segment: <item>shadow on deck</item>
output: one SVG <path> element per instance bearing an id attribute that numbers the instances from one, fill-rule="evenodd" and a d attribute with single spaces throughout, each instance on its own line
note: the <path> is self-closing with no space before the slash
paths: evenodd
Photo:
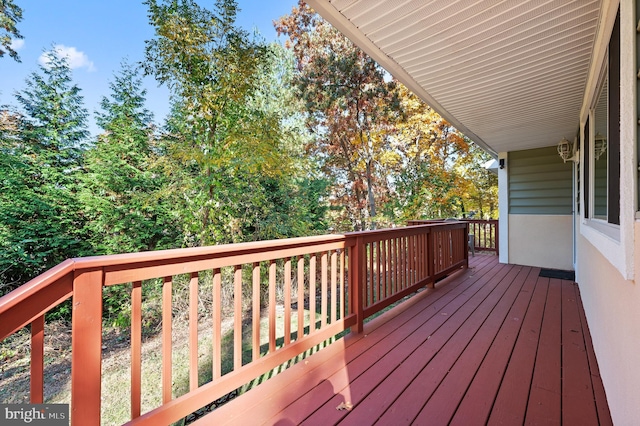
<path id="1" fill-rule="evenodd" d="M 442 281 L 433 289 L 424 291 L 365 325 L 364 333 L 350 335 L 195 422 L 201 424 L 375 424 L 426 424 L 435 425 L 506 424 L 510 425 L 527 423 L 581 425 L 612 424 L 577 286 L 571 281 L 539 277 L 540 268 L 499 264 L 496 256 L 478 255 L 470 259 L 470 268 Z"/>

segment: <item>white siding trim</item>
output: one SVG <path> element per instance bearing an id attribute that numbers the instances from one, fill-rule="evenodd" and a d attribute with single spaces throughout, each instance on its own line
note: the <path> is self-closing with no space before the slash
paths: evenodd
<path id="1" fill-rule="evenodd" d="M 509 179 L 508 172 L 509 168 L 507 152 L 500 152 L 498 155 L 499 160 L 503 159 L 505 163 L 505 168 L 503 169 L 498 168 L 498 181 L 499 203 L 499 248 L 500 246 L 499 261 L 502 263 L 509 264 Z"/>

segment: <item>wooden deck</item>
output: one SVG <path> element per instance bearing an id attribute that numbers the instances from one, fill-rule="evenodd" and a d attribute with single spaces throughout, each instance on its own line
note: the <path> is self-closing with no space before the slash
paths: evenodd
<path id="1" fill-rule="evenodd" d="M 434 290 L 426 290 L 365 325 L 364 333 L 346 337 L 199 420 L 198 424 L 276 424 L 280 425 L 309 424 L 327 425 L 340 423 L 352 425 L 385 424 L 473 425 L 478 424 L 520 424 L 609 425 L 611 420 L 577 286 L 574 282 L 540 277 L 538 268 L 499 264 L 496 256 L 475 255 L 469 269 L 438 283 Z"/>

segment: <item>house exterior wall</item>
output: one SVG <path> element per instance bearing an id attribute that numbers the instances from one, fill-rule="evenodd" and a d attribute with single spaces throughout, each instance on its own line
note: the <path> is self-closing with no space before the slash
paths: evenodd
<path id="1" fill-rule="evenodd" d="M 609 262 L 596 247 L 583 237 L 578 234 L 578 283 L 591 335 L 614 424 L 619 425 L 636 425 L 640 416 L 640 320 L 640 286 L 633 281 L 624 279 L 620 271 Z M 636 242 L 640 236 L 640 224 L 635 225 Z"/>
<path id="2" fill-rule="evenodd" d="M 638 163 L 637 122 L 638 98 L 636 29 L 638 13 L 636 0 L 609 1 L 604 0 L 600 31 L 594 50 L 592 67 L 587 84 L 581 116 L 581 125 L 583 129 L 595 100 L 597 80 L 605 58 L 608 43 L 618 7 L 620 7 L 620 160 L 620 224 L 616 225 L 585 217 L 583 207 L 577 222 L 576 248 L 577 252 L 576 275 L 594 347 L 614 424 L 619 425 L 636 425 L 640 416 L 640 307 L 640 287 L 636 276 L 640 266 L 640 223 L 635 218 L 637 209 L 637 167 Z M 585 206 L 584 186 L 590 183 L 585 175 L 580 181 L 581 206 Z M 584 151 L 580 156 L 584 163 Z"/>
<path id="3" fill-rule="evenodd" d="M 509 263 L 523 265 L 566 270 L 573 270 L 573 236 L 572 227 L 573 217 L 569 215 L 521 215 L 509 215 Z"/>
<path id="4" fill-rule="evenodd" d="M 543 148 L 509 152 L 509 214 L 540 215 L 572 215 L 572 162 L 565 163 L 558 154 L 556 145 Z"/>
<path id="5" fill-rule="evenodd" d="M 563 162 L 559 156 L 556 147 L 550 147 L 513 152 L 509 153 L 507 162 L 508 182 L 505 192 L 508 198 L 508 224 L 504 224 L 508 229 L 508 262 L 517 264 L 567 270 L 573 270 L 573 208 L 572 193 L 573 185 L 572 164 Z M 501 252 L 506 250 L 501 244 Z"/>

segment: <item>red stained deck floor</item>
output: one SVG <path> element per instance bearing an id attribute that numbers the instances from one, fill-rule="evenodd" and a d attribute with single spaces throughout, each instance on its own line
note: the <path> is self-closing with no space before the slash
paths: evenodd
<path id="1" fill-rule="evenodd" d="M 400 424 L 443 425 L 521 424 L 608 425 L 611 419 L 594 355 L 577 285 L 570 281 L 539 277 L 539 268 L 499 264 L 495 256 L 477 255 L 472 258 L 469 269 L 439 283 L 434 290 L 426 290 L 367 324 L 364 333 L 346 337 L 199 420 L 198 424 L 267 424 L 290 425 L 295 424 L 396 425 Z"/>

